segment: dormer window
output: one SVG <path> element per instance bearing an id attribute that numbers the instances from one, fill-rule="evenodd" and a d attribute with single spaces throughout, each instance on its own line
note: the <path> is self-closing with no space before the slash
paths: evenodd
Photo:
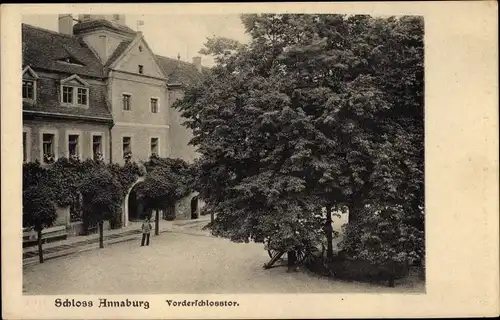
<path id="1" fill-rule="evenodd" d="M 84 65 L 84 64 L 75 58 L 70 56 L 65 56 L 67 57 L 64 57 L 57 59 L 57 62 L 65 64 L 71 64 L 71 65 L 83 67 Z"/>
<path id="2" fill-rule="evenodd" d="M 22 83 L 22 98 L 25 99 L 35 100 L 35 81 L 33 80 L 23 80 Z"/>
<path id="3" fill-rule="evenodd" d="M 76 106 L 80 106 L 87 107 L 89 104 L 89 85 L 79 77 L 76 74 L 70 77 L 61 81 L 61 101 L 63 105 Z"/>
<path id="4" fill-rule="evenodd" d="M 36 101 L 36 87 L 38 76 L 28 65 L 23 71 L 22 78 L 23 76 L 22 83 L 22 97 L 24 101 L 28 101 L 31 102 Z"/>

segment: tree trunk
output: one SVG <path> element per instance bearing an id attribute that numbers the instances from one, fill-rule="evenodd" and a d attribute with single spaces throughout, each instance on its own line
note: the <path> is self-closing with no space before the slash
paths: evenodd
<path id="1" fill-rule="evenodd" d="M 211 216 L 211 222 L 213 225 L 214 219 L 214 213 L 212 210 L 210 214 Z"/>
<path id="2" fill-rule="evenodd" d="M 41 230 L 37 230 L 37 240 L 38 246 L 39 262 L 42 263 L 44 262 L 43 256 L 42 239 L 42 230 L 40 229 Z"/>
<path id="3" fill-rule="evenodd" d="M 98 224 L 99 228 L 99 248 L 104 248 L 103 237 L 104 239 L 103 232 L 103 220 L 100 220 Z"/>
<path id="4" fill-rule="evenodd" d="M 355 224 L 359 221 L 360 217 L 360 212 L 363 207 L 363 205 L 359 203 L 353 202 L 352 201 L 348 207 L 349 211 L 348 223 L 351 224 Z"/>
<path id="5" fill-rule="evenodd" d="M 157 208 L 155 216 L 155 235 L 158 236 L 160 232 L 159 231 L 159 226 L 160 218 L 159 211 Z"/>
<path id="6" fill-rule="evenodd" d="M 333 243 L 332 212 L 331 213 L 332 208 L 330 204 L 326 206 L 326 216 L 325 229 L 327 241 L 327 258 L 332 260 L 333 256 Z"/>

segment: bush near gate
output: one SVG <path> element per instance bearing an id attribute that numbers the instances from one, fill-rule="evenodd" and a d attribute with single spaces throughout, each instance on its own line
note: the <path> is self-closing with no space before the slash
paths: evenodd
<path id="1" fill-rule="evenodd" d="M 193 191 L 193 175 L 191 167 L 188 163 L 181 159 L 165 158 L 161 158 L 157 156 L 152 156 L 149 161 L 144 163 L 146 170 L 145 180 L 137 187 L 137 191 L 141 196 L 144 201 L 147 212 L 163 210 L 166 214 L 167 221 L 175 219 L 175 212 L 172 208 L 176 201 L 186 196 Z"/>
<path id="2" fill-rule="evenodd" d="M 83 180 L 80 185 L 80 191 L 83 197 L 84 213 L 85 220 L 98 223 L 99 230 L 100 248 L 103 248 L 103 222 L 106 220 L 111 220 L 113 216 L 121 213 L 122 195 L 122 186 L 118 180 L 109 169 L 106 165 L 100 164 L 90 169 Z"/>

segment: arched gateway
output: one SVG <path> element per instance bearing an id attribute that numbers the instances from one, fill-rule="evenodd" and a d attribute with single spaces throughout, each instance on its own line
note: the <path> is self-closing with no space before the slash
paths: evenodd
<path id="1" fill-rule="evenodd" d="M 129 189 L 123 203 L 123 208 L 122 213 L 123 211 L 122 219 L 124 227 L 128 226 L 129 222 L 132 221 L 138 220 L 142 218 L 142 212 L 143 208 L 142 203 L 137 197 L 137 192 L 136 192 L 138 184 L 144 181 L 144 177 L 139 177 Z"/>

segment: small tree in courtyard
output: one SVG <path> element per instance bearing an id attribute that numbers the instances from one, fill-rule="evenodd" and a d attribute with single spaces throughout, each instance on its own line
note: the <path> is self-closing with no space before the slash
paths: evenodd
<path id="1" fill-rule="evenodd" d="M 110 170 L 103 165 L 92 167 L 82 182 L 80 189 L 83 198 L 84 208 L 84 214 L 89 221 L 97 223 L 99 228 L 99 247 L 104 248 L 103 239 L 103 227 L 104 221 L 109 220 L 114 216 L 121 213 L 122 186 L 116 177 L 112 174 Z"/>
<path id="2" fill-rule="evenodd" d="M 138 186 L 138 192 L 141 196 L 146 206 L 146 210 L 150 211 L 156 210 L 155 225 L 155 234 L 159 235 L 159 210 L 168 210 L 167 206 L 171 205 L 181 198 L 189 193 L 190 189 L 191 173 L 189 165 L 180 159 L 161 158 L 154 156 L 144 165 L 148 169 L 146 176 L 145 181 Z"/>
<path id="3" fill-rule="evenodd" d="M 42 230 L 53 226 L 57 216 L 54 201 L 51 195 L 51 190 L 42 184 L 28 186 L 23 192 L 23 226 L 33 228 L 37 234 L 37 238 L 39 257 L 40 264 L 44 262 L 43 256 L 42 239 Z"/>

